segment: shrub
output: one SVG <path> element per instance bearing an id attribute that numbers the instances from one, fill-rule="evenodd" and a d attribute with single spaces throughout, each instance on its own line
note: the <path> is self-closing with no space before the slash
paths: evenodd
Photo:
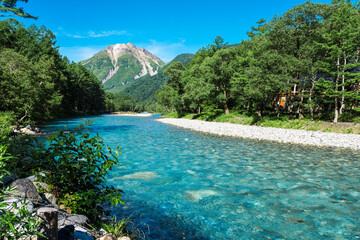
<path id="1" fill-rule="evenodd" d="M 44 142 L 40 145 L 35 157 L 41 164 L 41 171 L 47 172 L 44 177 L 38 176 L 41 180 L 53 185 L 53 192 L 59 199 L 72 213 L 83 214 L 89 217 L 93 224 L 99 226 L 102 215 L 106 213 L 101 205 L 109 202 L 111 205 L 117 205 L 121 203 L 122 191 L 110 186 L 105 186 L 106 175 L 118 161 L 117 156 L 120 154 L 119 147 L 114 151 L 105 145 L 103 140 L 98 134 L 91 137 L 89 133 L 69 132 L 60 131 L 46 138 L 47 142 Z"/>
<path id="2" fill-rule="evenodd" d="M 15 123 L 15 117 L 12 112 L 0 112 L 0 144 L 3 144 L 8 142 L 8 139 L 12 131 L 12 125 L 16 124 Z"/>

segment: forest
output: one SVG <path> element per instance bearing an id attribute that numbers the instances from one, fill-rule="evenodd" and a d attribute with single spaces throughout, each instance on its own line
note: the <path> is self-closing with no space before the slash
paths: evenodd
<path id="1" fill-rule="evenodd" d="M 0 111 L 5 111 L 13 114 L 19 124 L 39 122 L 61 117 L 76 113 L 97 113 L 105 110 L 105 93 L 100 83 L 94 75 L 80 64 L 70 62 L 67 58 L 60 55 L 56 42 L 55 35 L 49 30 L 44 27 L 38 27 L 34 25 L 27 28 L 17 20 L 11 19 L 0 21 Z"/>
<path id="2" fill-rule="evenodd" d="M 168 112 L 175 111 L 181 116 L 191 113 L 206 116 L 210 119 L 217 115 L 232 112 L 236 112 L 259 117 L 268 116 L 289 116 L 300 119 L 306 118 L 337 122 L 352 119 L 359 115 L 360 85 L 359 65 L 360 43 L 360 6 L 349 1 L 339 0 L 328 4 L 307 2 L 296 6 L 280 16 L 276 16 L 269 21 L 261 20 L 247 34 L 249 39 L 242 41 L 238 46 L 229 46 L 221 37 L 217 37 L 214 43 L 199 50 L 189 64 L 185 66 L 179 63 L 173 63 L 163 72 L 171 78 L 156 94 L 157 102 L 166 108 Z"/>

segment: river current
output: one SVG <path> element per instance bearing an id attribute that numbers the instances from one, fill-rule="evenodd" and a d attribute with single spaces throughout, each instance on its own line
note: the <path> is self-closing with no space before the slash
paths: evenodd
<path id="1" fill-rule="evenodd" d="M 340 149 L 321 148 L 217 136 L 182 129 L 157 122 L 155 117 L 128 117 L 116 115 L 103 115 L 94 117 L 87 117 L 86 120 L 97 118 L 90 130 L 93 133 L 99 133 L 111 148 L 120 145 L 122 153 L 120 164 L 111 171 L 107 178 L 107 183 L 124 190 L 123 200 L 128 204 L 110 209 L 118 217 L 131 215 L 133 223 L 151 239 L 285 239 L 360 239 L 360 152 Z M 71 127 L 80 123 L 81 118 L 72 118 L 52 122 L 45 127 L 50 131 L 65 126 Z"/>

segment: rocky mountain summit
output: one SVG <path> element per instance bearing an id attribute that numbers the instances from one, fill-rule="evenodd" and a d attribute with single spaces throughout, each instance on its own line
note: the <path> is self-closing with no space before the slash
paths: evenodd
<path id="1" fill-rule="evenodd" d="M 104 84 L 104 88 L 112 92 L 117 92 L 121 91 L 122 87 L 146 75 L 153 76 L 157 74 L 160 68 L 164 63 L 162 60 L 144 48 L 137 48 L 132 42 L 127 44 L 118 44 L 109 46 L 105 49 L 96 54 L 92 58 L 79 62 L 82 64 L 96 75 L 99 80 Z"/>

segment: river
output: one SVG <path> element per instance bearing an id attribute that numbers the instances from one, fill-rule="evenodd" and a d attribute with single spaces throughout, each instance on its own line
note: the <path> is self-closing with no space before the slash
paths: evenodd
<path id="1" fill-rule="evenodd" d="M 104 115 L 85 118 L 88 120 L 98 118 L 89 131 L 99 133 L 111 148 L 120 145 L 122 153 L 120 164 L 111 171 L 106 182 L 125 191 L 123 199 L 127 204 L 111 209 L 114 214 L 121 217 L 131 215 L 133 222 L 151 239 L 284 239 L 355 239 L 360 237 L 360 152 L 340 149 L 320 148 L 216 136 L 182 129 L 157 122 L 154 117 L 127 117 L 116 115 Z M 46 126 L 47 131 L 65 126 L 72 127 L 80 122 L 82 118 L 71 118 L 52 122 Z"/>

